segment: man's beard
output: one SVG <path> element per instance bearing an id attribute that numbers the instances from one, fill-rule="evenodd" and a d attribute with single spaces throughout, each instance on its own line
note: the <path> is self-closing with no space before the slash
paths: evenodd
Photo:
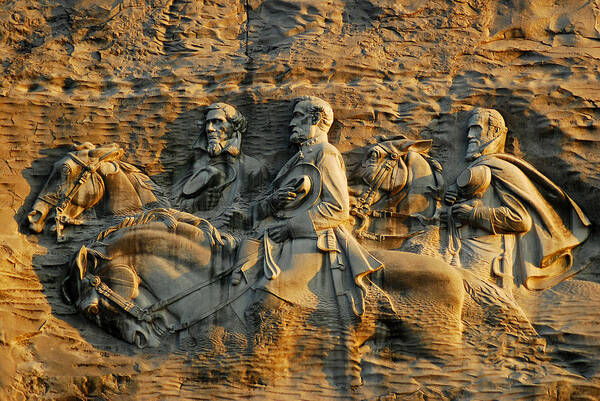
<path id="1" fill-rule="evenodd" d="M 296 131 L 292 133 L 289 140 L 291 141 L 289 142 L 296 144 L 300 144 L 306 141 L 311 138 L 309 138 L 305 137 L 304 133 L 299 131 Z"/>
<path id="2" fill-rule="evenodd" d="M 475 160 L 485 154 L 495 153 L 499 150 L 495 148 L 497 146 L 500 136 L 496 136 L 489 140 L 483 144 L 478 140 L 473 140 L 468 142 L 465 158 L 466 161 L 470 162 Z"/>
<path id="3" fill-rule="evenodd" d="M 471 162 L 477 159 L 483 155 L 479 152 L 474 152 L 476 153 L 467 153 L 465 157 L 465 161 L 470 162 Z"/>
<path id="4" fill-rule="evenodd" d="M 217 156 L 221 153 L 222 153 L 224 148 L 222 143 L 220 140 L 216 139 L 208 139 L 207 150 L 210 156 L 213 157 Z"/>
<path id="5" fill-rule="evenodd" d="M 473 140 L 468 142 L 465 158 L 465 160 L 469 162 L 472 161 L 481 156 L 480 145 L 479 141 L 477 141 Z"/>

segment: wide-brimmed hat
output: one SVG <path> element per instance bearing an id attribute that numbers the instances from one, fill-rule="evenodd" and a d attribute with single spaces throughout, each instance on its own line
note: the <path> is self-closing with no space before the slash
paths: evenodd
<path id="1" fill-rule="evenodd" d="M 490 168 L 486 166 L 480 165 L 468 169 L 459 175 L 456 181 L 457 185 L 459 188 L 463 197 L 468 199 L 476 197 L 481 197 L 490 185 L 492 176 Z"/>
<path id="2" fill-rule="evenodd" d="M 296 198 L 285 205 L 282 209 L 277 212 L 277 217 L 282 218 L 289 218 L 306 211 L 317 201 L 321 193 L 321 173 L 313 164 L 303 163 L 295 166 L 285 174 L 274 181 L 273 186 L 275 188 L 293 187 L 292 192 L 296 193 Z"/>
<path id="3" fill-rule="evenodd" d="M 205 190 L 208 189 L 213 189 L 217 190 L 222 188 L 235 179 L 235 171 L 231 166 L 224 162 L 225 163 L 217 163 L 222 168 L 216 168 L 217 164 L 205 166 L 203 168 L 196 170 L 183 186 L 182 193 L 184 197 L 189 198 L 197 196 Z"/>

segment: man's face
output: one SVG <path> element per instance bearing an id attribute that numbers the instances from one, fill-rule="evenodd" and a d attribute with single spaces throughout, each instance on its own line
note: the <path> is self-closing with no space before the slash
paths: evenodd
<path id="1" fill-rule="evenodd" d="M 471 161 L 482 155 L 481 154 L 481 147 L 483 143 L 488 142 L 483 139 L 486 135 L 483 134 L 488 130 L 483 128 L 483 127 L 481 124 L 471 125 L 468 127 L 467 140 L 467 147 L 465 159 L 468 161 Z"/>
<path id="2" fill-rule="evenodd" d="M 497 129 L 489 129 L 490 123 L 490 117 L 486 112 L 474 114 L 469 120 L 468 125 L 467 142 L 466 161 L 472 161 L 485 154 L 498 152 L 498 141 L 494 142 L 501 134 L 499 133 Z"/>
<path id="3" fill-rule="evenodd" d="M 230 138 L 233 130 L 232 124 L 228 120 L 225 112 L 221 109 L 215 109 L 208 112 L 206 119 L 205 131 L 207 136 L 208 146 L 208 150 L 211 155 L 214 156 L 218 155 L 223 149 L 225 141 Z"/>
<path id="4" fill-rule="evenodd" d="M 289 124 L 291 132 L 290 141 L 294 143 L 301 143 L 315 136 L 317 131 L 317 126 L 312 124 L 312 118 L 313 118 L 311 110 L 312 108 L 310 102 L 306 101 L 303 101 L 298 103 L 295 107 L 292 118 Z"/>

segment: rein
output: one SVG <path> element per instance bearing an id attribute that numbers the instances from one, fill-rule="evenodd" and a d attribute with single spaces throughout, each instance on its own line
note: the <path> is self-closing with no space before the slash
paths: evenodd
<path id="1" fill-rule="evenodd" d="M 141 308 L 132 301 L 124 298 L 113 290 L 97 275 L 86 272 L 85 276 L 89 281 L 90 286 L 100 295 L 111 301 L 137 320 L 151 324 L 161 337 L 165 332 L 155 325 L 156 313 L 192 294 L 219 281 L 225 277 L 231 275 L 240 265 L 235 263 L 233 266 L 215 275 L 212 279 L 198 283 L 164 300 L 160 300 L 146 308 Z M 160 217 L 170 217 L 163 221 L 171 233 L 175 231 L 178 219 L 170 214 L 168 209 L 155 209 L 135 219 L 127 219 L 119 225 L 109 229 L 99 235 L 97 241 L 103 239 L 120 228 L 146 223 L 155 220 Z M 234 297 L 219 304 L 206 313 L 195 318 L 166 328 L 169 333 L 174 333 L 190 327 L 225 307 L 239 298 L 253 287 L 249 286 Z M 213 232 L 214 228 L 204 219 L 193 216 L 197 221 L 189 222 L 197 227 L 204 224 L 203 230 L 208 232 L 209 237 L 214 237 L 219 232 Z M 211 243 L 212 248 L 226 245 L 218 234 Z M 130 269 L 137 275 L 133 266 L 121 265 Z M 109 259 L 101 254 L 102 258 Z"/>
<path id="2" fill-rule="evenodd" d="M 353 209 L 356 213 L 357 216 L 368 211 L 373 201 L 374 196 L 381 186 L 382 185 L 390 170 L 394 171 L 393 170 L 396 166 L 400 157 L 397 153 L 393 153 L 390 157 L 392 159 L 386 161 L 383 166 L 378 172 L 373 182 L 365 192 L 358 199 L 359 205 L 355 206 Z"/>
<path id="3" fill-rule="evenodd" d="M 362 218 L 362 222 L 360 227 L 355 232 L 358 238 L 363 238 L 370 239 L 375 241 L 382 242 L 388 239 L 406 239 L 425 233 L 425 230 L 419 230 L 405 234 L 382 234 L 376 233 L 366 230 L 366 227 L 369 221 L 369 218 L 417 218 L 421 222 L 424 216 L 414 215 L 388 210 L 374 210 L 368 209 L 360 216 L 356 216 Z"/>
<path id="4" fill-rule="evenodd" d="M 371 210 L 370 207 L 373 202 L 375 194 L 380 188 L 384 181 L 388 176 L 390 172 L 394 175 L 391 178 L 393 183 L 397 170 L 395 169 L 401 156 L 396 152 L 387 154 L 389 157 L 381 168 L 368 188 L 358 199 L 358 204 L 351 209 L 351 214 L 355 216 L 361 220 L 361 224 L 355 231 L 356 237 L 371 239 L 380 242 L 389 238 L 408 238 L 420 234 L 425 231 L 406 234 L 378 234 L 367 231 L 367 227 L 370 217 L 382 218 L 395 217 L 412 217 L 406 214 L 388 210 L 380 211 Z"/>
<path id="5" fill-rule="evenodd" d="M 141 308 L 132 301 L 126 299 L 111 289 L 108 285 L 103 282 L 99 276 L 87 273 L 86 276 L 89 280 L 90 285 L 99 295 L 103 296 L 111 301 L 137 320 L 152 324 L 155 319 L 155 313 L 208 286 L 220 280 L 224 277 L 230 274 L 236 269 L 237 265 L 220 273 L 210 280 L 199 283 L 168 298 L 157 302 L 146 308 Z M 212 310 L 198 317 L 167 328 L 168 333 L 174 333 L 186 329 L 199 322 L 236 300 L 248 290 L 246 290 L 231 299 L 225 301 L 218 305 Z"/>

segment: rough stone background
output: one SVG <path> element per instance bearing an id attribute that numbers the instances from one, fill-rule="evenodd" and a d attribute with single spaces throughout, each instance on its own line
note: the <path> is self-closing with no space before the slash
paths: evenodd
<path id="1" fill-rule="evenodd" d="M 600 2 L 596 0 L 426 0 L 422 1 L 394 0 L 11 0 L 0 4 L 0 353 L 0 399 L 148 399 L 233 397 L 353 398 L 420 399 L 598 399 L 600 395 L 600 328 L 600 291 L 587 294 L 587 303 L 556 301 L 540 320 L 566 315 L 561 327 L 547 326 L 548 354 L 535 361 L 536 370 L 526 375 L 506 359 L 485 361 L 491 366 L 507 363 L 490 375 L 460 374 L 460 363 L 453 374 L 428 361 L 405 362 L 415 371 L 403 383 L 391 381 L 343 394 L 325 386 L 314 394 L 292 383 L 284 390 L 239 386 L 233 378 L 225 388 L 199 375 L 184 353 L 142 353 L 92 327 L 63 304 L 57 292 L 66 262 L 78 243 L 57 246 L 50 235 L 32 236 L 21 223 L 54 162 L 73 142 L 118 143 L 126 149 L 126 160 L 139 166 L 166 188 L 187 161 L 205 106 L 217 100 L 235 104 L 249 119 L 249 132 L 244 144 L 246 152 L 267 162 L 274 173 L 288 157 L 287 126 L 293 98 L 309 93 L 330 101 L 337 117 L 329 140 L 345 154 L 349 170 L 367 143 L 383 133 L 435 139 L 432 155 L 443 163 L 447 179 L 452 180 L 462 166 L 465 122 L 469 111 L 475 106 L 496 107 L 504 116 L 510 131 L 509 150 L 533 164 L 563 188 L 580 204 L 596 227 L 600 225 L 600 128 Z M 600 241 L 595 233 L 578 254 L 579 263 L 591 264 L 574 282 L 600 283 Z M 560 289 L 542 295 L 548 302 Z"/>

